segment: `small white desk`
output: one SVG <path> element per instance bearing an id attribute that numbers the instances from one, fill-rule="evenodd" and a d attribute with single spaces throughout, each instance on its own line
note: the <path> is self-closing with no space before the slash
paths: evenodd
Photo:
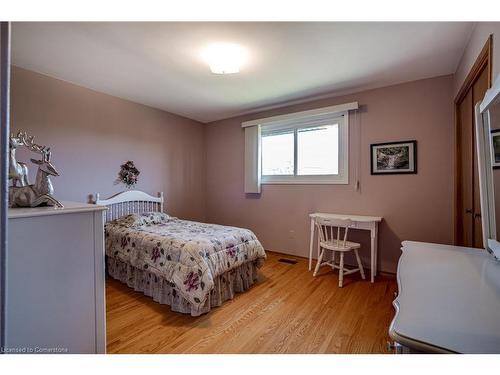
<path id="1" fill-rule="evenodd" d="M 309 215 L 310 217 L 310 238 L 309 261 L 309 270 L 312 270 L 312 259 L 315 230 L 315 218 L 328 218 L 346 220 L 348 219 L 354 222 L 353 229 L 370 230 L 371 242 L 371 282 L 374 283 L 374 278 L 377 272 L 378 230 L 378 223 L 382 221 L 382 217 L 343 214 L 325 213 L 313 213 Z"/>

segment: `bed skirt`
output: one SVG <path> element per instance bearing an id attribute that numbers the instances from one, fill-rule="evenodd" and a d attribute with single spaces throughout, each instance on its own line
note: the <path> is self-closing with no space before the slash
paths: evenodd
<path id="1" fill-rule="evenodd" d="M 177 312 L 190 314 L 195 317 L 208 312 L 213 308 L 219 306 L 226 300 L 233 299 L 236 293 L 243 292 L 249 289 L 257 280 L 258 276 L 257 271 L 260 265 L 258 260 L 249 262 L 222 274 L 214 279 L 214 286 L 209 295 L 205 303 L 200 307 L 195 307 L 180 295 L 178 289 L 175 284 L 150 272 L 136 268 L 115 258 L 107 257 L 107 271 L 110 276 L 126 284 L 131 288 L 148 296 L 158 303 L 169 305 L 172 311 Z"/>

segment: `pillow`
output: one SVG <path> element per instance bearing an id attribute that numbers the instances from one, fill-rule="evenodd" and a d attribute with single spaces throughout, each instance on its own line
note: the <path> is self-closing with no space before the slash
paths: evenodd
<path id="1" fill-rule="evenodd" d="M 166 223 L 172 219 L 168 214 L 161 212 L 146 212 L 139 214 L 142 222 L 141 226 L 142 225 L 149 225 Z"/>
<path id="2" fill-rule="evenodd" d="M 146 225 L 152 225 L 166 223 L 172 219 L 169 215 L 161 212 L 145 212 L 140 214 L 136 213 L 127 215 L 114 220 L 110 223 L 127 227 L 134 227 Z"/>

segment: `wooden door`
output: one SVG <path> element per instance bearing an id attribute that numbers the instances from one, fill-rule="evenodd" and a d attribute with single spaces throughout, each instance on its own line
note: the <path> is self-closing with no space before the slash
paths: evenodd
<path id="1" fill-rule="evenodd" d="M 472 120 L 473 116 L 472 105 L 472 90 L 470 90 L 459 104 L 457 113 L 458 119 L 458 145 L 459 151 L 458 155 L 459 173 L 459 197 L 457 213 L 459 217 L 457 245 L 472 247 L 474 242 L 474 227 L 473 222 L 474 204 L 474 146 L 473 125 Z"/>
<path id="2" fill-rule="evenodd" d="M 486 91 L 491 85 L 491 50 L 492 40 L 490 36 L 465 81 L 455 101 L 456 109 L 456 163 L 457 167 L 456 174 L 456 219 L 455 245 L 483 248 L 481 219 L 480 198 L 475 131 L 475 105 L 483 99 Z"/>

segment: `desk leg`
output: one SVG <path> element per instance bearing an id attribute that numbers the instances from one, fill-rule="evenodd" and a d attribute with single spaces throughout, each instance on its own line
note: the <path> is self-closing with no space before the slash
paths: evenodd
<path id="1" fill-rule="evenodd" d="M 313 249 L 314 235 L 314 231 L 315 227 L 314 226 L 314 219 L 311 218 L 310 223 L 310 240 L 309 259 L 309 271 L 311 271 L 312 267 L 312 259 Z"/>
<path id="2" fill-rule="evenodd" d="M 370 257 L 371 264 L 370 266 L 371 280 L 372 284 L 375 280 L 375 263 L 376 265 L 377 261 L 375 258 L 375 244 L 377 239 L 375 237 L 375 227 L 373 227 L 370 231 L 371 244 L 370 248 L 371 252 Z"/>
<path id="3" fill-rule="evenodd" d="M 374 265 L 375 263 L 375 269 L 374 267 L 375 273 L 374 271 L 375 276 L 377 275 L 378 271 L 378 222 L 375 222 L 375 226 L 374 231 L 375 231 L 374 240 L 374 245 L 375 251 L 374 249 L 375 260 Z"/>
<path id="4" fill-rule="evenodd" d="M 373 283 L 375 277 L 377 273 L 377 265 L 378 247 L 377 249 L 378 241 L 378 223 L 374 223 L 374 224 L 370 231 L 371 235 L 371 282 Z"/>

